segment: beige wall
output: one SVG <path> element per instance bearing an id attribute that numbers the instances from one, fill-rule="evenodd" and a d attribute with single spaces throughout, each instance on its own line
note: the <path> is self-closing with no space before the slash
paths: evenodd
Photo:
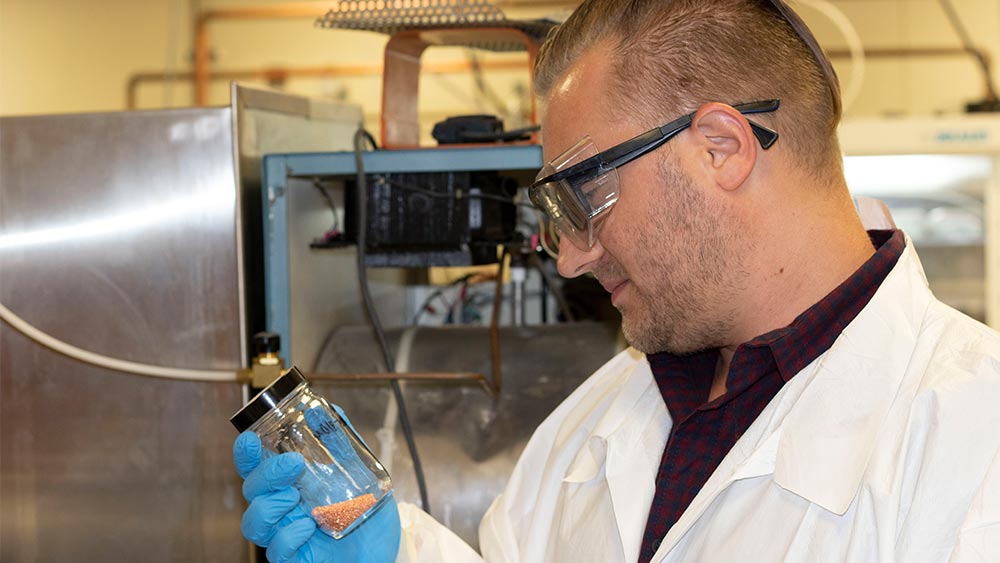
<path id="1" fill-rule="evenodd" d="M 191 71 L 193 45 L 193 14 L 199 9 L 288 4 L 253 0 L 101 0 L 0 0 L 0 115 L 108 111 L 126 109 L 126 86 L 132 74 L 149 72 L 170 73 Z M 213 59 L 212 69 L 235 70 L 380 64 L 386 36 L 375 33 L 314 28 L 312 17 L 277 20 L 217 20 L 208 27 Z M 477 93 L 469 73 L 422 75 L 420 103 L 425 129 L 447 115 L 478 112 L 499 113 Z M 370 127 L 376 131 L 381 97 L 381 76 L 348 76 L 317 78 L 291 78 L 280 87 L 291 92 L 362 104 Z M 480 54 L 489 60 L 511 60 L 524 63 L 523 69 L 491 73 L 489 83 L 506 105 L 509 126 L 519 126 L 529 108 L 527 54 Z M 188 81 L 146 82 L 136 89 L 136 108 L 184 107 L 193 103 L 193 89 Z M 469 51 L 453 49 L 429 49 L 424 61 L 467 61 Z M 212 82 L 209 103 L 217 106 L 229 103 L 228 82 Z M 547 2 L 545 8 L 508 9 L 508 13 L 539 17 L 552 10 L 553 2 Z M 248 83 L 267 84 L 258 79 Z"/>
<path id="2" fill-rule="evenodd" d="M 878 59 L 867 60 L 859 94 L 847 109 L 847 116 L 900 115 L 924 115 L 961 112 L 966 101 L 983 98 L 984 93 L 983 78 L 972 58 L 964 57 L 933 57 Z M 960 39 L 950 24 L 938 0 L 834 0 L 833 4 L 845 14 L 856 30 L 865 48 L 898 48 L 961 47 Z M 950 0 L 976 45 L 987 50 L 993 61 L 1000 65 L 1000 0 Z M 830 24 L 830 20 L 814 8 L 804 6 L 800 10 L 803 17 L 814 29 L 819 40 L 825 49 L 842 49 L 847 47 L 842 34 Z M 835 64 L 845 92 L 851 88 L 852 67 L 848 59 L 836 59 Z M 1000 84 L 1000 66 L 994 66 L 992 73 L 994 82 Z"/>
<path id="3" fill-rule="evenodd" d="M 193 14 L 201 9 L 268 4 L 277 5 L 283 2 L 255 0 L 0 0 L 0 115 L 124 110 L 127 78 L 135 72 L 176 72 L 190 70 Z M 373 33 L 315 29 L 309 19 L 277 21 L 220 21 L 209 29 L 216 70 L 378 63 L 385 38 Z M 848 116 L 895 114 L 959 113 L 966 101 L 983 96 L 983 80 L 969 57 L 868 60 L 860 92 L 848 108 Z M 832 0 L 854 26 L 866 47 L 958 47 L 959 39 L 949 25 L 937 0 Z M 420 106 L 428 123 L 447 114 L 497 111 L 477 93 L 468 74 L 429 75 L 422 78 Z M 377 77 L 289 79 L 284 88 L 307 95 L 338 98 L 361 104 L 371 125 L 375 123 L 379 109 L 381 80 Z M 975 41 L 987 49 L 1000 67 L 1000 0 L 952 0 Z M 138 88 L 138 108 L 152 108 L 191 105 L 192 90 L 186 82 L 147 85 Z M 489 83 L 505 101 L 513 117 L 526 102 L 527 70 L 493 73 Z M 819 11 L 802 2 L 799 9 L 826 48 L 839 49 L 846 45 L 841 33 Z M 551 1 L 539 7 L 522 0 L 507 13 L 534 17 L 558 10 Z M 211 87 L 211 104 L 227 104 L 228 87 L 220 81 Z M 837 59 L 836 64 L 846 91 L 852 85 L 850 61 Z M 430 53 L 429 60 L 464 59 L 464 51 Z M 1000 83 L 1000 70 L 993 69 L 994 80 Z"/>

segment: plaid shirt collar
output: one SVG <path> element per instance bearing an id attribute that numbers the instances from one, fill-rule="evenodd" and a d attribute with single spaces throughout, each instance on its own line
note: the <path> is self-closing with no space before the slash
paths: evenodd
<path id="1" fill-rule="evenodd" d="M 680 357 L 666 352 L 646 355 L 672 417 L 675 421 L 690 414 L 695 410 L 720 406 L 751 385 L 774 365 L 785 383 L 830 347 L 843 330 L 865 306 L 901 256 L 905 243 L 902 231 L 874 230 L 868 234 L 877 252 L 851 276 L 821 300 L 802 313 L 788 325 L 759 336 L 739 346 L 732 359 L 727 384 L 727 393 L 711 403 L 706 403 L 719 354 L 718 348 Z"/>
<path id="2" fill-rule="evenodd" d="M 648 356 L 650 367 L 673 423 L 657 474 L 655 490 L 647 520 L 639 557 L 640 563 L 650 561 L 660 544 L 731 449 L 788 381 L 831 347 L 844 330 L 869 302 L 902 255 L 905 243 L 901 231 L 871 231 L 869 236 L 877 249 L 873 256 L 843 283 L 785 327 L 769 332 L 739 346 L 731 361 L 725 394 L 711 402 L 707 401 L 719 354 L 717 348 L 685 357 L 662 353 Z M 825 491 L 819 496 L 825 499 L 823 506 L 839 507 L 839 496 Z M 791 482 L 787 488 L 805 491 L 810 487 Z"/>

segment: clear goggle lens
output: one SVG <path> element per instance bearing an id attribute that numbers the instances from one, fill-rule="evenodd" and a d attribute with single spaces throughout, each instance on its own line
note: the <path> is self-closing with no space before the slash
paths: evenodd
<path id="1" fill-rule="evenodd" d="M 573 178 L 554 181 L 532 187 L 530 196 L 533 202 L 540 210 L 540 234 L 543 245 L 549 253 L 557 256 L 560 239 L 564 237 L 582 251 L 590 250 L 596 241 L 602 217 L 618 199 L 619 183 L 617 172 L 614 168 L 600 167 L 584 181 L 578 183 L 572 182 Z M 588 136 L 548 163 L 536 178 L 541 179 L 566 169 L 600 153 Z"/>

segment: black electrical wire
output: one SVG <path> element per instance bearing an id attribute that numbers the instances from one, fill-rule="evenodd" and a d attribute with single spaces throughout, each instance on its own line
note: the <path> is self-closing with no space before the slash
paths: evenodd
<path id="1" fill-rule="evenodd" d="M 438 288 L 433 291 L 422 303 L 410 323 L 410 325 L 415 326 L 418 324 L 425 311 L 428 309 L 435 298 L 440 298 L 448 307 L 449 309 L 454 305 L 449 303 L 445 300 L 444 295 L 443 288 Z"/>
<path id="2" fill-rule="evenodd" d="M 368 195 L 363 160 L 364 145 L 366 141 L 374 144 L 373 137 L 361 126 L 354 136 L 354 147 L 357 178 L 356 182 L 357 188 L 356 206 L 357 216 L 357 266 L 359 283 L 365 307 L 380 347 L 387 372 L 395 374 L 395 362 L 388 344 L 371 295 L 367 275 L 366 255 L 367 199 Z M 430 509 L 425 478 L 413 435 L 402 392 L 398 380 L 392 379 L 390 383 L 399 411 L 399 418 L 404 435 L 413 463 L 423 510 L 429 513 Z"/>
<path id="3" fill-rule="evenodd" d="M 543 278 L 544 282 L 548 287 L 551 292 L 556 299 L 560 309 L 568 322 L 574 322 L 575 318 L 567 301 L 558 286 L 554 281 L 537 254 L 531 253 L 528 259 L 529 263 L 536 268 Z"/>
<path id="4" fill-rule="evenodd" d="M 461 138 L 465 141 L 470 142 L 495 142 L 499 141 L 508 142 L 522 140 L 526 140 L 530 138 L 530 134 L 541 130 L 539 125 L 532 125 L 525 127 L 502 132 L 486 132 L 466 131 L 461 134 Z"/>
<path id="5" fill-rule="evenodd" d="M 480 199 L 491 200 L 522 207 L 531 208 L 535 207 L 533 204 L 525 202 L 517 202 L 510 198 L 508 198 L 491 194 L 473 194 L 471 193 L 464 196 L 470 199 Z"/>
<path id="6" fill-rule="evenodd" d="M 373 149 L 377 150 L 379 147 L 375 139 L 371 133 L 362 127 L 363 134 L 365 138 L 370 144 Z"/>
<path id="7" fill-rule="evenodd" d="M 390 178 L 381 178 L 391 186 L 403 190 L 418 193 L 431 197 L 443 199 L 453 199 L 460 200 L 464 198 L 471 199 L 479 199 L 496 201 L 510 205 L 523 207 L 534 208 L 532 203 L 518 202 L 511 198 L 491 194 L 475 193 L 453 193 L 439 192 L 399 182 Z"/>
<path id="8" fill-rule="evenodd" d="M 471 278 L 474 274 L 469 273 L 462 276 L 448 283 L 447 286 L 437 288 L 422 302 L 410 323 L 412 325 L 417 325 L 424 312 L 428 308 L 435 298 L 440 297 L 448 306 L 449 310 L 454 307 L 454 303 L 450 304 L 445 300 L 444 291 L 446 289 L 460 284 Z"/>
<path id="9" fill-rule="evenodd" d="M 317 179 L 313 181 L 313 185 L 326 201 L 332 211 L 333 217 L 333 222 L 331 230 L 335 231 L 339 231 L 339 217 L 336 203 L 319 180 Z"/>
<path id="10" fill-rule="evenodd" d="M 445 324 L 455 324 L 455 308 L 458 306 L 459 324 L 463 324 L 461 320 L 464 318 L 464 311 L 469 284 L 470 275 L 459 279 L 459 284 L 462 286 L 457 297 L 450 308 L 446 317 Z"/>
<path id="11" fill-rule="evenodd" d="M 955 8 L 950 0 L 938 0 L 947 16 L 953 28 L 959 36 L 965 50 L 974 55 L 979 65 L 984 77 L 988 101 L 998 101 L 998 95 L 989 70 L 989 64 L 982 51 L 977 49 L 973 43 L 970 35 L 961 20 Z"/>

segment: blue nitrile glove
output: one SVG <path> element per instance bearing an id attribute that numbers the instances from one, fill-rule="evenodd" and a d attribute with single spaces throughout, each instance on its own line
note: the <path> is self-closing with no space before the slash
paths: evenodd
<path id="1" fill-rule="evenodd" d="M 359 527 L 339 541 L 331 537 L 317 527 L 315 521 L 298 506 L 299 494 L 294 485 L 304 470 L 304 461 L 301 455 L 294 453 L 275 455 L 261 461 L 262 449 L 258 435 L 246 430 L 235 441 L 233 450 L 236 468 L 244 479 L 243 492 L 250 505 L 243 516 L 242 531 L 245 537 L 256 544 L 267 548 L 267 559 L 274 563 L 283 563 L 293 561 L 312 563 L 350 562 L 373 563 L 394 562 L 399 547 L 401 531 L 396 501 L 393 496 L 385 500 L 381 508 Z M 338 407 L 341 417 L 350 424 Z"/>

